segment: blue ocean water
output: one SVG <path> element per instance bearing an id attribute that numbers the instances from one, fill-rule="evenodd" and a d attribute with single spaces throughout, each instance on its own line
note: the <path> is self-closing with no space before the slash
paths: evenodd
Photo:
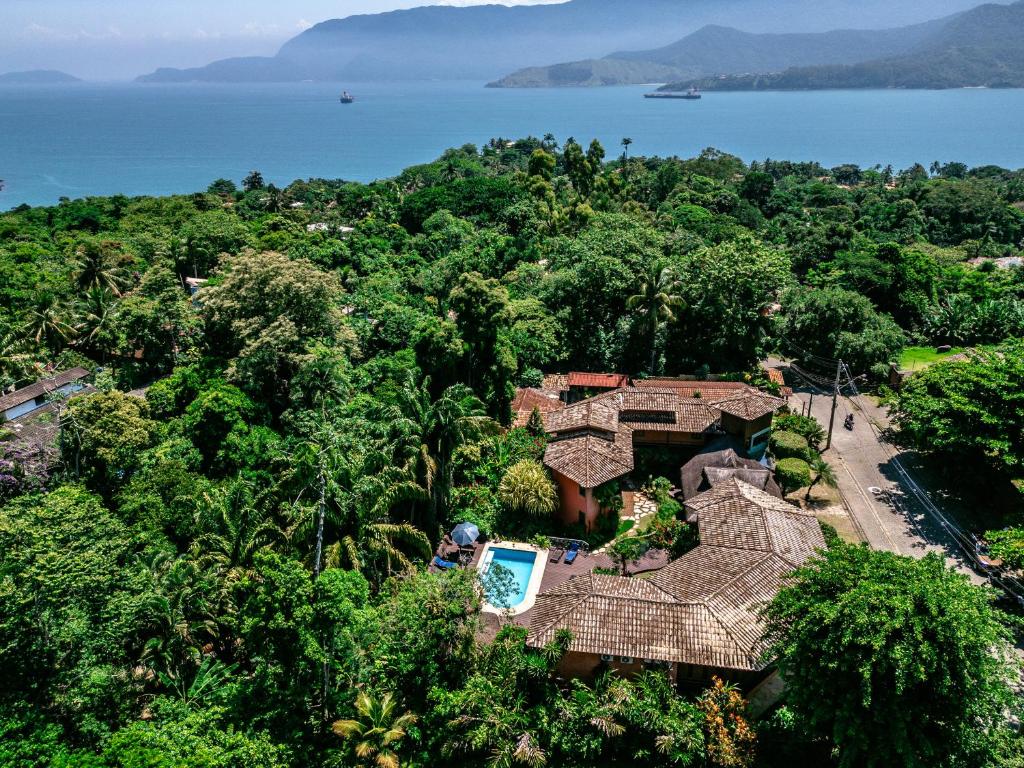
<path id="1" fill-rule="evenodd" d="M 63 197 L 121 193 L 132 195 L 193 192 L 220 176 L 239 180 L 253 168 L 278 185 L 313 176 L 367 181 L 396 174 L 409 165 L 432 160 L 448 147 L 528 134 L 601 140 L 612 155 L 623 137 L 633 138 L 633 154 L 692 156 L 708 145 L 752 159 L 817 160 L 828 166 L 849 162 L 866 166 L 891 164 L 897 168 L 936 160 L 1024 167 L 1024 90 L 872 91 L 709 93 L 699 102 L 643 99 L 644 86 L 583 89 L 495 90 L 476 82 L 343 84 L 359 98 L 352 106 L 337 102 L 342 86 L 326 84 L 160 85 L 121 84 L 0 88 L 0 178 L 7 182 L 0 196 L 0 210 L 22 203 L 47 204 Z"/>

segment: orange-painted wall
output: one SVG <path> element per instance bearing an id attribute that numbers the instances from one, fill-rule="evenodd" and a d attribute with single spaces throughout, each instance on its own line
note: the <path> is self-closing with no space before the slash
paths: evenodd
<path id="1" fill-rule="evenodd" d="M 583 494 L 580 493 L 580 485 L 556 471 L 551 471 L 558 486 L 561 520 L 568 525 L 578 524 L 580 512 L 584 515 L 584 519 L 587 530 L 590 530 L 598 518 L 600 511 L 591 489 L 585 489 Z"/>

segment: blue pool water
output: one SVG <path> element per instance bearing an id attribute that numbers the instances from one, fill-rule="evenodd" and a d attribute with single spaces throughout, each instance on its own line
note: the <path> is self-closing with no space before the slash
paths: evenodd
<path id="1" fill-rule="evenodd" d="M 529 583 L 536 561 L 537 553 L 532 551 L 523 551 L 500 548 L 491 548 L 490 553 L 490 558 L 485 575 L 485 579 L 493 565 L 497 564 L 510 571 L 515 582 L 512 593 L 504 602 L 500 602 L 500 596 L 494 597 L 489 593 L 488 600 L 494 606 L 500 608 L 515 608 L 523 602 L 526 596 Z"/>

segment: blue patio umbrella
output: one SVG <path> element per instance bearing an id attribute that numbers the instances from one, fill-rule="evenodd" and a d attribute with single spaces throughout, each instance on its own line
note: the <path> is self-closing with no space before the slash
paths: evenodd
<path id="1" fill-rule="evenodd" d="M 477 526 L 471 523 L 461 523 L 454 528 L 451 534 L 453 541 L 460 546 L 468 546 L 476 542 L 480 535 L 480 532 Z"/>

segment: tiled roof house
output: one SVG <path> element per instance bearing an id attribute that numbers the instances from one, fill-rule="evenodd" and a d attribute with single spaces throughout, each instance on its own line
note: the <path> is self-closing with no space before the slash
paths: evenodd
<path id="1" fill-rule="evenodd" d="M 572 676 L 590 676 L 604 663 L 626 671 L 647 666 L 669 667 L 673 678 L 703 683 L 714 673 L 748 684 L 762 678 L 771 661 L 766 657 L 759 611 L 782 587 L 788 574 L 826 546 L 816 518 L 734 477 L 691 500 L 695 505 L 701 544 L 647 580 L 590 574 L 575 577 L 539 595 L 531 615 L 527 644 L 542 648 L 561 630 L 568 630 L 573 637 L 561 671 Z"/>
<path id="2" fill-rule="evenodd" d="M 717 435 L 730 434 L 749 448 L 766 442 L 773 414 L 786 403 L 746 385 L 726 382 L 729 386 L 716 392 L 720 399 L 694 397 L 689 388 L 707 382 L 687 381 L 682 386 L 622 386 L 572 404 L 566 404 L 562 398 L 567 390 L 520 390 L 514 403 L 515 425 L 525 424 L 534 407 L 541 411 L 546 431 L 552 436 L 543 459 L 558 484 L 562 519 L 569 524 L 582 523 L 587 529 L 595 523 L 601 511 L 593 493 L 598 486 L 627 474 L 634 469 L 634 448 L 668 446 L 701 448 Z M 561 380 L 545 382 L 561 387 Z M 568 374 L 567 383 L 580 374 Z M 608 375 L 606 383 L 617 377 Z"/>

